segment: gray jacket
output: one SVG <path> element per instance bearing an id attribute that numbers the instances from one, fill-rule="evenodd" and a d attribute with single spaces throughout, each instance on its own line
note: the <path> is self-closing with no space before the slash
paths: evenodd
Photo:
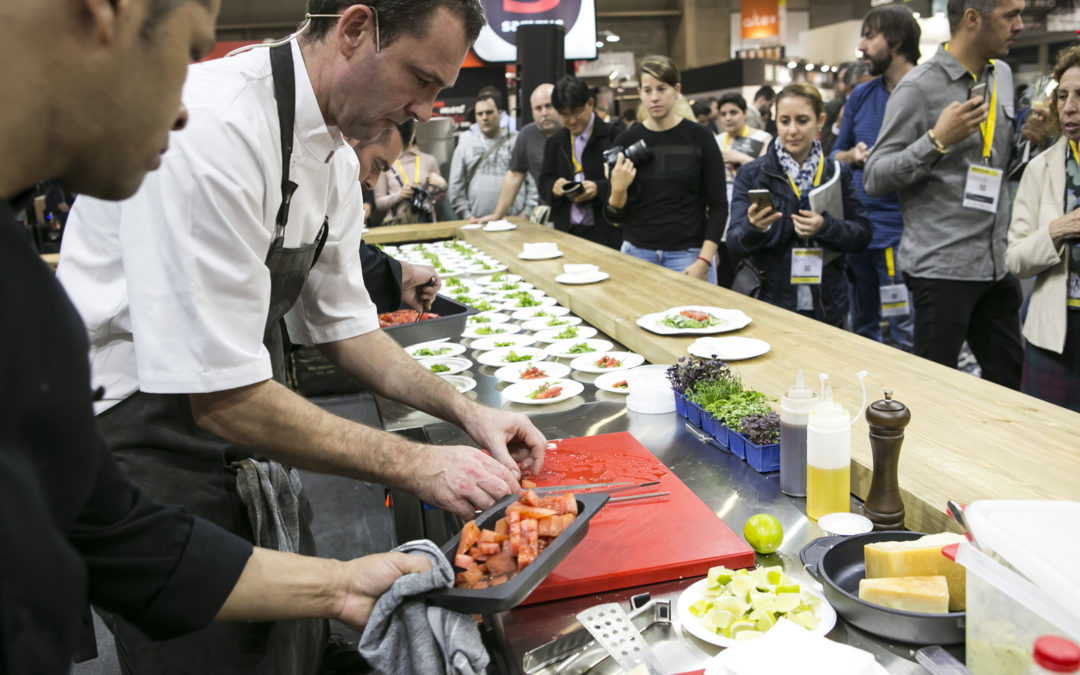
<path id="1" fill-rule="evenodd" d="M 516 139 L 516 134 L 500 128 L 500 132 L 495 138 L 489 138 L 479 131 L 462 133 L 452 157 L 448 193 L 451 206 L 458 218 L 467 219 L 477 216 L 483 216 L 494 212 Z M 537 188 L 531 176 L 527 176 L 524 184 L 507 215 L 516 215 L 530 210 L 538 204 Z M 488 149 L 500 142 L 504 141 L 498 149 L 487 157 L 474 173 L 471 183 L 466 184 L 469 172 L 484 156 Z"/>
<path id="2" fill-rule="evenodd" d="M 904 220 L 904 229 L 899 250 L 899 266 L 913 277 L 925 278 L 986 281 L 1000 279 L 1008 273 L 1004 258 L 1010 209 L 1006 185 L 1003 179 L 996 214 L 963 207 L 963 193 L 969 165 L 982 163 L 983 135 L 978 131 L 940 156 L 926 135 L 949 102 L 966 100 L 973 80 L 967 69 L 941 46 L 933 58 L 915 67 L 899 82 L 889 98 L 878 140 L 865 164 L 864 177 L 866 192 L 875 197 L 895 191 L 899 194 Z M 997 113 L 990 165 L 1003 170 L 1007 166 L 1015 120 L 1012 74 L 1008 65 L 998 59 L 982 71 L 979 80 L 990 83 L 996 77 Z"/>

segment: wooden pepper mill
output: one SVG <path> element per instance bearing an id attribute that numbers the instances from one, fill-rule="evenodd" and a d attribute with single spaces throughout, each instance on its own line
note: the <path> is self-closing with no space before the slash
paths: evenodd
<path id="1" fill-rule="evenodd" d="M 863 507 L 864 515 L 873 522 L 875 530 L 893 530 L 904 529 L 905 511 L 898 484 L 898 462 L 905 429 L 910 420 L 910 412 L 906 406 L 892 399 L 892 392 L 886 389 L 883 400 L 876 401 L 867 408 L 865 415 L 869 425 L 869 434 L 873 458 L 873 466 L 871 486 Z"/>

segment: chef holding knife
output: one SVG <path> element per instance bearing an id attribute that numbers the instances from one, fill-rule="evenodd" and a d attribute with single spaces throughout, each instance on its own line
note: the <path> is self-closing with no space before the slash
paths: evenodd
<path id="1" fill-rule="evenodd" d="M 309 23 L 300 40 L 192 67 L 183 94 L 192 119 L 184 133 L 172 135 L 162 166 L 131 199 L 116 205 L 81 197 L 72 209 L 58 273 L 89 328 L 95 386 L 105 387 L 97 421 L 121 465 L 153 499 L 179 504 L 242 535 L 252 536 L 258 504 L 242 501 L 237 485 L 253 470 L 281 488 L 278 501 L 263 493 L 274 517 L 297 525 L 299 551 L 310 551 L 311 539 L 295 474 L 284 465 L 376 481 L 413 492 L 426 501 L 467 517 L 517 489 L 520 471 L 540 472 L 546 440 L 525 416 L 479 406 L 418 365 L 382 331 L 362 279 L 359 251 L 363 210 L 355 156 L 341 136 L 363 140 L 409 118 L 428 120 L 436 93 L 452 83 L 484 20 L 479 4 L 468 0 L 437 0 L 433 2 L 309 0 Z M 491 455 L 469 446 L 424 446 L 330 414 L 283 387 L 280 333 L 282 318 L 293 342 L 310 343 L 371 390 L 457 424 Z M 258 624 L 245 633 L 153 645 L 123 621 L 111 625 L 123 650 L 133 659 L 145 656 L 143 672 L 156 672 L 152 664 L 172 656 L 175 664 L 200 651 L 215 654 L 218 668 L 236 673 L 225 659 L 251 640 L 277 645 Z M 299 644 L 312 644 L 312 637 L 281 633 Z"/>

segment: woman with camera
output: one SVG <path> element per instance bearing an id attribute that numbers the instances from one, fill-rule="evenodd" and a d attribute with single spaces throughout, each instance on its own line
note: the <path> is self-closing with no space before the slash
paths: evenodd
<path id="1" fill-rule="evenodd" d="M 732 212 L 727 242 L 739 255 L 745 256 L 736 275 L 735 289 L 770 303 L 841 327 L 848 312 L 846 262 L 843 254 L 863 251 L 871 240 L 872 226 L 857 195 L 849 165 L 826 160 L 818 136 L 825 119 L 824 103 L 816 87 L 802 82 L 786 86 L 777 97 L 777 135 L 765 155 L 743 166 L 736 175 L 733 191 Z"/>
<path id="2" fill-rule="evenodd" d="M 377 209 L 385 214 L 384 224 L 405 224 L 437 221 L 436 205 L 445 199 L 447 184 L 440 174 L 438 164 L 433 156 L 419 151 L 414 134 L 408 139 L 403 139 L 407 148 L 380 176 L 375 186 L 375 202 Z M 395 127 L 389 133 L 400 133 Z"/>
<path id="3" fill-rule="evenodd" d="M 716 281 L 715 255 L 724 230 L 728 209 L 723 158 L 714 136 L 707 128 L 679 114 L 690 110 L 680 93 L 680 72 L 671 60 L 663 56 L 649 56 L 641 63 L 639 75 L 641 107 L 648 112 L 642 124 L 636 125 L 616 138 L 615 144 L 623 148 L 610 171 L 611 192 L 604 213 L 611 223 L 622 225 L 623 252 L 703 280 Z M 608 157 L 617 149 L 611 147 Z"/>
<path id="4" fill-rule="evenodd" d="M 1032 159 L 1023 173 L 1014 203 L 1005 257 L 1009 270 L 1019 277 L 1036 277 L 1023 325 L 1025 344 L 1021 391 L 1080 412 L 1080 146 L 1080 45 L 1061 51 L 1052 77 L 1059 83 L 1051 99 L 1049 119 L 1054 131 L 1060 129 L 1062 136 L 1056 143 Z"/>

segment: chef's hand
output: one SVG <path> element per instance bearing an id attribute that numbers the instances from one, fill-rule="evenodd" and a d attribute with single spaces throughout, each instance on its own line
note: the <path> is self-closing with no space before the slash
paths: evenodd
<path id="1" fill-rule="evenodd" d="M 542 468 L 547 440 L 525 415 L 491 408 L 470 402 L 470 408 L 460 422 L 461 426 L 479 446 L 489 451 L 493 457 L 510 470 L 518 481 L 523 470 L 538 476 Z"/>
<path id="2" fill-rule="evenodd" d="M 584 191 L 577 197 L 572 200 L 576 203 L 581 203 L 589 201 L 595 198 L 597 194 L 597 186 L 594 181 L 586 180 L 581 183 L 584 189 Z"/>
<path id="3" fill-rule="evenodd" d="M 782 214 L 774 210 L 772 206 L 759 207 L 758 204 L 752 202 L 749 207 L 747 214 L 748 220 L 753 227 L 763 231 L 768 229 L 774 223 L 781 218 Z"/>
<path id="4" fill-rule="evenodd" d="M 423 446 L 423 455 L 406 481 L 405 488 L 424 501 L 454 513 L 466 520 L 474 518 L 476 510 L 485 510 L 506 495 L 520 491 L 519 478 L 520 474 L 512 472 L 509 468 L 481 450 L 466 446 Z"/>
<path id="5" fill-rule="evenodd" d="M 396 552 L 389 552 L 362 557 L 341 563 L 338 572 L 341 597 L 340 606 L 334 618 L 359 631 L 367 624 L 376 601 L 397 579 L 406 574 L 424 572 L 430 569 L 431 563 L 425 556 Z"/>
<path id="6" fill-rule="evenodd" d="M 814 237 L 824 225 L 824 219 L 822 215 L 808 210 L 800 210 L 796 213 L 792 214 L 792 219 L 794 226 L 795 233 L 802 238 L 807 239 Z"/>
<path id="7" fill-rule="evenodd" d="M 442 285 L 442 281 L 433 267 L 400 261 L 401 267 L 401 298 L 403 303 L 412 308 L 422 312 L 428 310 Z"/>

